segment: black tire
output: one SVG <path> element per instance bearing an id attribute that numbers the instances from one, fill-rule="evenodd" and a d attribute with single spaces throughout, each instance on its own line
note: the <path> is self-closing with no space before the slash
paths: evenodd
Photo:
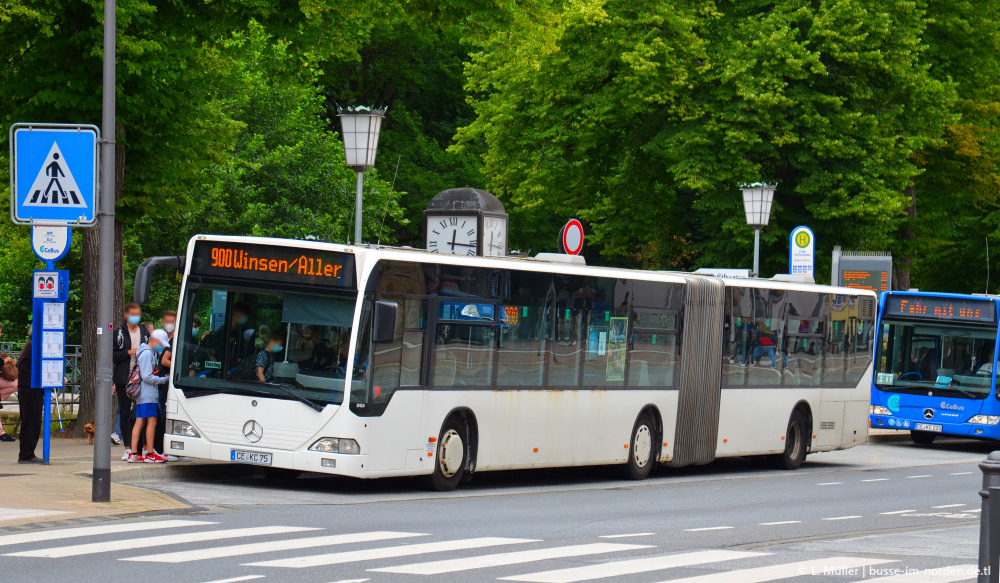
<path id="1" fill-rule="evenodd" d="M 640 414 L 635 423 L 630 440 L 628 460 L 625 466 L 625 478 L 632 480 L 642 480 L 648 477 L 656 461 L 657 444 L 659 439 L 656 427 L 651 416 L 645 412 Z"/>
<path id="2" fill-rule="evenodd" d="M 280 481 L 293 480 L 299 477 L 304 471 L 284 468 L 266 467 L 264 469 L 264 475 L 265 479 L 273 481 Z"/>
<path id="3" fill-rule="evenodd" d="M 807 456 L 808 438 L 808 429 L 805 415 L 799 408 L 792 412 L 786 433 L 784 452 L 771 457 L 774 466 L 779 469 L 790 470 L 795 470 L 799 468 Z"/>
<path id="4" fill-rule="evenodd" d="M 911 439 L 915 444 L 924 445 L 931 445 L 934 441 L 936 437 L 935 433 L 914 430 L 910 432 Z"/>
<path id="5" fill-rule="evenodd" d="M 434 473 L 429 477 L 428 484 L 430 489 L 438 491 L 452 491 L 457 487 L 464 477 L 469 455 L 467 430 L 465 425 L 460 419 L 451 418 L 443 426 L 439 435 L 437 448 L 434 458 Z"/>

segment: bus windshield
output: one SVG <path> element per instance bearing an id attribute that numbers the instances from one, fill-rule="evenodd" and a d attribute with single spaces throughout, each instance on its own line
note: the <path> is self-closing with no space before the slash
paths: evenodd
<path id="1" fill-rule="evenodd" d="M 883 321 L 875 378 L 875 386 L 882 391 L 921 393 L 930 390 L 950 396 L 982 399 L 989 395 L 993 381 L 996 329 L 952 323 L 920 323 L 897 321 Z"/>
<path id="2" fill-rule="evenodd" d="M 318 294 L 211 285 L 196 284 L 189 287 L 183 311 L 184 319 L 178 330 L 179 358 L 174 368 L 174 384 L 189 397 L 226 392 L 300 400 L 318 409 L 327 404 L 339 404 L 343 401 L 356 294 L 341 292 Z M 365 366 L 351 368 L 355 380 L 364 381 Z"/>

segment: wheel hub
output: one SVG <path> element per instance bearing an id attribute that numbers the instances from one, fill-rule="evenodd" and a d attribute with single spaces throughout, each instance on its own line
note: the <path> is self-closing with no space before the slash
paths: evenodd
<path id="1" fill-rule="evenodd" d="M 442 475 L 447 478 L 454 476 L 461 468 L 464 456 L 464 444 L 460 435 L 454 429 L 450 429 L 442 436 L 438 461 Z"/>
<path id="2" fill-rule="evenodd" d="M 650 460 L 652 452 L 652 435 L 649 427 L 645 425 L 641 425 L 637 430 L 633 445 L 633 458 L 636 466 L 642 468 L 646 466 Z"/>

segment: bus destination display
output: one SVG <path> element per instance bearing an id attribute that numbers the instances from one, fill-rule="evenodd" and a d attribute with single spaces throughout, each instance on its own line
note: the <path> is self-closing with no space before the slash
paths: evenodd
<path id="1" fill-rule="evenodd" d="M 885 314 L 889 316 L 907 316 L 931 319 L 970 321 L 989 323 L 996 323 L 996 310 L 993 301 L 983 300 L 957 299 L 942 297 L 890 295 L 886 299 Z"/>
<path id="2" fill-rule="evenodd" d="M 354 256 L 345 253 L 269 245 L 257 245 L 219 241 L 200 241 L 195 244 L 192 274 L 273 280 L 290 283 L 309 284 L 345 289 L 355 287 L 355 275 Z"/>

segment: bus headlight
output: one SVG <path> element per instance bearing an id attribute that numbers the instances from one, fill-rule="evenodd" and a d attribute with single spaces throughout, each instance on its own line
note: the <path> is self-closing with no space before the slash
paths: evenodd
<path id="1" fill-rule="evenodd" d="M 328 453 L 355 454 L 360 454 L 360 448 L 357 442 L 353 439 L 323 437 L 310 446 L 308 450 Z"/>
<path id="2" fill-rule="evenodd" d="M 967 421 L 967 423 L 989 425 L 997 425 L 1000 421 L 1000 416 L 984 415 L 975 415 Z"/>
<path id="3" fill-rule="evenodd" d="M 168 420 L 166 433 L 169 434 L 185 436 L 190 437 L 199 438 L 200 434 L 194 429 L 193 425 L 187 422 L 178 420 Z"/>
<path id="4" fill-rule="evenodd" d="M 877 415 L 892 416 L 891 411 L 885 407 L 872 405 L 870 408 L 870 414 Z"/>

